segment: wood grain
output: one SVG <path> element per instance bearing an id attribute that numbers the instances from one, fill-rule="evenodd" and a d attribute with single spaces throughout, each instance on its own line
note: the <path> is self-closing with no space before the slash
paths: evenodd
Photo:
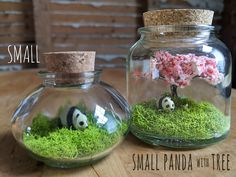
<path id="1" fill-rule="evenodd" d="M 44 62 L 42 53 L 46 52 L 50 52 L 52 47 L 51 38 L 51 24 L 49 2 L 48 0 L 33 0 L 34 14 L 34 21 L 36 36 L 36 42 L 40 49 L 39 56 L 40 60 L 40 64 L 38 65 L 43 66 L 44 64 Z"/>
<path id="2" fill-rule="evenodd" d="M 29 11 L 27 10 L 32 9 L 32 3 L 30 1 L 26 2 L 9 2 L 5 1 L 7 2 L 1 2 L 0 9 L 0 11 Z"/>
<path id="3" fill-rule="evenodd" d="M 129 16 L 125 16 L 121 15 L 120 16 L 104 15 L 83 15 L 82 14 L 80 15 L 62 14 L 51 14 L 51 18 L 53 22 L 83 22 L 92 23 L 90 22 L 96 23 L 100 22 L 105 23 L 128 23 L 130 26 L 130 24 L 135 25 L 138 23 L 136 22 L 142 22 L 142 17 Z M 0 18 L 1 20 L 1 15 Z"/>
<path id="4" fill-rule="evenodd" d="M 15 14 L 7 13 L 5 12 L 4 14 L 0 14 L 0 17 L 1 23 L 7 23 L 18 22 L 16 23 L 22 22 L 26 22 L 28 24 L 33 23 L 33 16 L 31 12 L 29 11 L 28 13 L 26 12 L 22 14 Z"/>
<path id="5" fill-rule="evenodd" d="M 125 0 L 99 0 L 99 2 L 104 3 L 102 2 L 109 3 L 117 3 L 124 4 L 128 3 L 131 4 L 129 3 L 136 4 L 138 2 L 143 1 L 141 0 L 127 0 L 129 1 Z M 96 2 L 96 0 L 86 0 L 86 2 Z"/>
<path id="6" fill-rule="evenodd" d="M 107 27 L 103 26 L 99 27 L 95 27 L 87 26 L 83 27 L 65 26 L 52 25 L 52 32 L 55 33 L 59 34 L 62 33 L 79 34 L 113 34 L 132 34 L 136 33 L 136 28 L 128 27 Z"/>
<path id="7" fill-rule="evenodd" d="M 0 35 L 4 36 L 11 35 L 18 35 L 18 37 L 21 37 L 22 34 L 28 34 L 26 35 L 30 36 L 34 37 L 34 30 L 33 32 L 34 27 L 33 24 L 28 25 L 26 24 L 21 24 L 15 25 L 10 24 L 2 26 L 0 28 Z M 0 41 L 3 42 L 2 38 L 0 38 Z M 10 43 L 12 41 L 8 40 L 10 41 L 6 41 Z"/>
<path id="8" fill-rule="evenodd" d="M 52 38 L 53 43 L 71 44 L 71 43 L 75 45 L 83 44 L 92 45 L 109 45 L 107 46 L 116 45 L 118 46 L 123 45 L 130 45 L 135 42 L 135 38 L 101 38 L 103 37 L 97 38 L 86 38 L 78 36 L 79 35 L 72 36 L 66 35 L 68 36 L 57 36 Z"/>
<path id="9" fill-rule="evenodd" d="M 113 6 L 109 5 L 103 6 L 94 6 L 93 4 L 89 4 L 71 3 L 50 3 L 50 8 L 55 10 L 56 11 L 81 11 L 79 12 L 83 11 L 98 12 L 110 12 L 125 13 L 132 13 L 136 14 L 137 12 L 137 10 L 141 10 L 136 7 L 130 6 L 121 6 L 123 5 L 117 6 Z"/>
<path id="10" fill-rule="evenodd" d="M 34 43 L 35 40 L 34 35 L 33 15 L 32 14 L 32 1 L 28 0 L 23 0 L 25 1 L 1 1 L 0 4 L 0 19 L 1 23 L 0 28 L 0 41 L 1 45 L 0 50 L 0 62 L 1 68 L 0 70 L 4 69 L 4 70 L 8 69 L 11 70 L 15 67 L 14 63 L 12 66 L 6 62 L 10 61 L 9 60 L 9 55 L 7 51 L 7 46 L 10 44 L 27 44 Z M 22 64 L 21 67 L 17 67 L 20 68 L 24 67 L 28 67 L 31 65 L 29 64 Z M 16 62 L 15 64 L 19 66 Z"/>
<path id="11" fill-rule="evenodd" d="M 232 125 L 231 132 L 228 138 L 225 140 L 216 144 L 203 149 L 188 151 L 176 151 L 159 147 L 154 147 L 143 143 L 131 135 L 129 135 L 125 141 L 109 156 L 98 163 L 86 167 L 71 169 L 56 169 L 48 167 L 32 159 L 27 155 L 26 151 L 19 146 L 13 138 L 10 128 L 10 122 L 11 116 L 17 105 L 21 99 L 41 82 L 36 75 L 36 70 L 29 70 L 20 72 L 4 73 L 0 74 L 0 137 L 0 176 L 9 177 L 21 176 L 25 177 L 105 177 L 174 177 L 178 176 L 185 177 L 236 177 L 236 123 L 235 119 L 236 113 L 236 91 L 233 89 L 232 108 Z M 212 153 L 230 153 L 230 171 L 214 171 L 208 168 L 198 169 L 193 169 L 193 171 L 162 171 L 141 171 L 133 170 L 134 167 L 132 157 L 133 153 L 138 154 L 160 154 L 160 163 L 164 162 L 162 156 L 165 154 L 192 154 L 193 160 L 199 157 L 210 157 Z M 102 80 L 103 80 L 117 88 L 121 93 L 125 94 L 125 74 L 123 69 L 105 69 L 102 75 Z"/>
<path id="12" fill-rule="evenodd" d="M 33 40 L 34 42 L 34 37 L 31 35 L 13 35 L 11 36 L 4 36 L 0 38 L 0 43 L 16 44 L 17 43 L 21 44 L 22 43 L 32 43 Z"/>
<path id="13" fill-rule="evenodd" d="M 96 50 L 97 55 L 103 55 L 109 60 L 120 57 L 125 54 L 127 54 L 127 47 L 123 48 L 123 44 L 127 46 L 133 44 L 135 40 L 129 40 L 137 37 L 136 32 L 138 27 L 142 25 L 141 13 L 144 11 L 146 2 L 139 0 L 120 0 L 122 1 L 114 0 L 107 0 L 95 1 L 91 0 L 87 1 L 50 1 L 42 0 L 38 1 L 33 1 L 34 5 L 36 38 L 41 54 L 46 51 L 75 50 Z M 92 35 L 100 36 L 99 39 L 90 39 Z M 75 37 L 76 35 L 84 38 L 81 40 Z M 107 46 L 112 46 L 110 50 L 106 50 Z M 109 37 L 103 41 L 105 35 Z M 114 37 L 119 37 L 122 39 L 113 39 Z M 41 61 L 41 66 L 44 64 Z M 88 46 L 93 45 L 91 48 Z M 62 37 L 66 35 L 66 38 Z M 86 36 L 90 36 L 87 39 Z"/>
<path id="14" fill-rule="evenodd" d="M 101 45 L 89 45 L 77 44 L 79 45 L 74 44 L 58 46 L 57 44 L 54 44 L 54 51 L 68 51 L 75 50 L 79 51 L 88 50 L 92 50 L 97 52 L 97 54 L 101 55 L 103 54 L 106 55 L 112 54 L 127 55 L 128 51 L 129 51 L 129 47 L 126 46 L 126 48 L 123 47 L 123 48 L 117 46 Z M 95 55 L 97 56 L 99 55 Z"/>

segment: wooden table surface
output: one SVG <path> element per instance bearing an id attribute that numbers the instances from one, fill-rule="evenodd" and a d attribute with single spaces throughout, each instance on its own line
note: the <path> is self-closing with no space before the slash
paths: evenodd
<path id="1" fill-rule="evenodd" d="M 225 140 L 216 144 L 203 149 L 187 151 L 179 151 L 168 149 L 161 147 L 154 147 L 143 143 L 130 134 L 120 146 L 114 150 L 112 154 L 98 163 L 89 166 L 72 169 L 59 169 L 48 167 L 30 158 L 24 149 L 21 148 L 16 142 L 11 134 L 10 125 L 11 116 L 17 105 L 21 99 L 42 81 L 37 76 L 35 70 L 29 70 L 20 72 L 2 73 L 0 75 L 0 177 L 13 177 L 15 176 L 30 177 L 113 177 L 174 177 L 178 176 L 185 177 L 236 177 L 236 109 L 236 91 L 233 90 L 232 103 L 232 124 L 231 132 L 228 138 Z M 112 70 L 106 69 L 102 75 L 102 79 L 115 87 L 124 94 L 125 73 L 121 70 Z M 191 155 L 192 165 L 192 169 L 179 170 L 174 168 L 168 168 L 171 164 L 171 155 L 175 158 L 175 154 L 181 157 L 186 157 L 188 162 L 190 154 Z M 141 157 L 142 153 L 145 161 L 147 153 L 149 158 L 148 161 L 151 166 L 151 157 L 153 157 L 154 164 L 153 171 L 150 166 L 141 170 L 136 168 L 137 162 L 137 156 Z M 206 163 L 209 159 L 209 165 L 201 168 L 197 168 L 197 159 L 206 158 Z M 213 161 L 212 154 L 219 154 L 218 165 L 217 167 L 217 158 L 215 164 L 216 168 L 213 170 Z M 167 170 L 164 170 L 164 165 L 166 165 Z M 158 164 L 158 169 L 156 168 L 156 164 Z M 227 171 L 227 163 L 229 168 Z"/>

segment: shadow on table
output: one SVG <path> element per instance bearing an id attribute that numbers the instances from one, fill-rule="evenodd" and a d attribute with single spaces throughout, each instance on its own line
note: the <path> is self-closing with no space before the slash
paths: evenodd
<path id="1" fill-rule="evenodd" d="M 38 161 L 33 160 L 29 157 L 24 149 L 18 145 L 10 131 L 6 131 L 8 132 L 1 133 L 0 136 L 0 144 L 1 142 L 0 151 L 0 169 L 1 173 L 4 173 L 4 176 L 9 176 L 24 175 L 37 172 L 39 168 L 42 168 L 42 164 L 37 162 Z"/>
<path id="2" fill-rule="evenodd" d="M 16 141 L 10 131 L 6 131 L 8 132 L 1 132 L 0 137 L 0 176 L 8 177 L 21 176 L 31 176 L 35 177 L 44 176 L 55 176 L 59 175 L 62 176 L 66 176 L 72 173 L 83 172 L 88 168 L 90 168 L 89 166 L 87 167 L 82 167 L 78 169 L 79 168 L 70 169 L 64 170 L 66 169 L 58 169 L 45 166 L 42 162 L 39 162 L 33 159 L 27 154 L 26 150 L 21 147 Z"/>

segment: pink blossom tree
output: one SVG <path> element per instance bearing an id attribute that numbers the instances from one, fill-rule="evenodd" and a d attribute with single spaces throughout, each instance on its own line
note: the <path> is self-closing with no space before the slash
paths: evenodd
<path id="1" fill-rule="evenodd" d="M 199 77 L 205 80 L 209 83 L 213 85 L 216 85 L 223 81 L 224 77 L 224 75 L 217 70 L 216 60 L 213 58 L 209 58 L 205 56 L 196 56 L 195 54 L 191 54 L 181 55 L 183 54 L 172 55 L 168 52 L 163 51 L 159 51 L 155 53 L 153 58 L 151 58 L 151 62 L 156 68 L 159 72 L 160 76 L 164 78 L 171 86 L 172 97 L 173 96 L 177 96 L 177 87 L 179 87 L 183 88 L 190 85 L 191 80 L 196 77 Z"/>

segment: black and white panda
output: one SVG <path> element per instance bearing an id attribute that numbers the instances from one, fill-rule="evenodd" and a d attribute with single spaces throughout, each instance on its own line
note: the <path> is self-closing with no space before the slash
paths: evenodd
<path id="1" fill-rule="evenodd" d="M 88 121 L 87 116 L 80 111 L 77 107 L 73 106 L 74 107 L 67 107 L 61 112 L 59 116 L 61 121 L 62 126 L 70 128 L 83 130 L 87 128 L 88 128 Z"/>
<path id="2" fill-rule="evenodd" d="M 166 97 L 162 97 L 158 102 L 158 104 L 159 108 L 167 111 L 174 111 L 175 107 L 175 105 L 173 101 L 170 97 L 164 96 Z"/>

